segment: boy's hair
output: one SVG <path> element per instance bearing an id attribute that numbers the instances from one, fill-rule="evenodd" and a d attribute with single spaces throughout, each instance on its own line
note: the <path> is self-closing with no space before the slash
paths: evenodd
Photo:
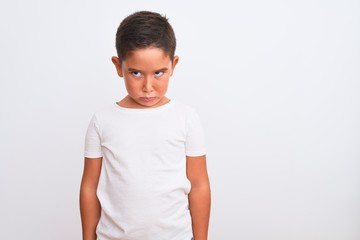
<path id="1" fill-rule="evenodd" d="M 174 32 L 166 17 L 154 12 L 144 11 L 136 12 L 130 15 L 123 20 L 117 30 L 116 37 L 116 49 L 120 61 L 124 61 L 127 53 L 138 49 L 142 49 L 150 47 L 154 47 L 162 49 L 165 53 L 169 55 L 170 59 L 173 60 L 176 47 L 176 40 Z"/>

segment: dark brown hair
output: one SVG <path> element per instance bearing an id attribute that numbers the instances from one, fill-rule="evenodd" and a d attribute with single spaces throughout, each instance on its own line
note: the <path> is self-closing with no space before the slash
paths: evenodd
<path id="1" fill-rule="evenodd" d="M 120 61 L 124 61 L 127 53 L 137 49 L 141 49 L 151 47 L 161 48 L 165 53 L 169 55 L 170 59 L 173 60 L 176 47 L 176 40 L 174 32 L 166 17 L 154 12 L 144 11 L 136 12 L 130 15 L 123 20 L 117 30 L 116 37 L 116 49 Z"/>

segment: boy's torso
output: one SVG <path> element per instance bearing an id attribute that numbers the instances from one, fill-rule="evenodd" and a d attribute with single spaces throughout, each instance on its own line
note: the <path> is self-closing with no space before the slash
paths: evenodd
<path id="1" fill-rule="evenodd" d="M 190 184 L 186 176 L 186 167 L 185 144 L 187 129 L 187 120 L 186 109 L 176 108 L 172 104 L 157 109 L 149 110 L 114 109 L 98 114 L 101 138 L 101 147 L 103 155 L 103 164 L 98 189 L 98 195 L 102 208 L 102 215 L 97 229 L 97 233 L 100 239 L 119 239 L 152 239 L 156 240 L 167 239 L 190 239 L 192 235 L 190 213 L 188 207 L 188 200 L 187 196 L 190 190 Z"/>

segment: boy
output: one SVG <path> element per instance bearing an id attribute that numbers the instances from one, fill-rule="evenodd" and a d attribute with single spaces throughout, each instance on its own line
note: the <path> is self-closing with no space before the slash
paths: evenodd
<path id="1" fill-rule="evenodd" d="M 170 78 L 178 61 L 178 57 L 174 55 L 176 46 L 176 39 L 172 28 L 166 18 L 157 13 L 142 11 L 133 14 L 124 19 L 117 30 L 116 39 L 116 46 L 118 57 L 111 57 L 119 76 L 123 77 L 128 95 L 118 102 L 94 115 L 87 130 L 85 148 L 85 163 L 80 192 L 80 206 L 83 235 L 83 240 L 163 240 L 207 240 L 207 235 L 210 210 L 210 190 L 206 164 L 204 141 L 198 116 L 191 108 L 169 99 L 165 96 Z"/>

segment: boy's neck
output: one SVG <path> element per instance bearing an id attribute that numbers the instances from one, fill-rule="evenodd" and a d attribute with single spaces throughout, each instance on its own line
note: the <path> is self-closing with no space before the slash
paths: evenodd
<path id="1" fill-rule="evenodd" d="M 121 107 L 125 108 L 140 109 L 145 109 L 156 108 L 164 105 L 170 102 L 170 99 L 165 96 L 160 99 L 156 104 L 147 106 L 145 105 L 140 104 L 133 99 L 128 95 L 118 102 L 116 103 Z"/>

